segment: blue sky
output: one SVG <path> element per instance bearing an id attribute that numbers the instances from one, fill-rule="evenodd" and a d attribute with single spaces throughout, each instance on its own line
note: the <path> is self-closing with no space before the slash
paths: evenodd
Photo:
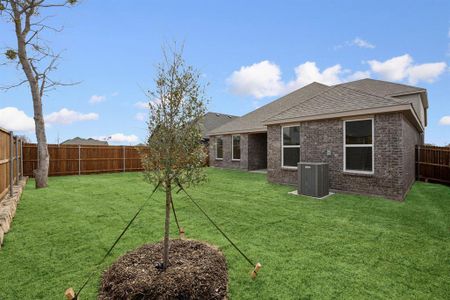
<path id="1" fill-rule="evenodd" d="M 78 86 L 60 88 L 45 97 L 44 111 L 48 121 L 47 133 L 49 142 L 53 143 L 77 136 L 86 137 L 99 137 L 112 136 L 115 143 L 132 145 L 146 138 L 146 112 L 138 103 L 148 101 L 143 91 L 153 88 L 154 67 L 161 59 L 161 45 L 173 41 L 185 42 L 185 59 L 202 72 L 204 80 L 210 83 L 207 92 L 210 99 L 208 110 L 230 114 L 242 115 L 277 98 L 287 92 L 315 80 L 330 84 L 368 76 L 372 78 L 385 79 L 427 88 L 430 104 L 425 141 L 441 145 L 450 143 L 450 1 L 358 1 L 297 1 L 114 1 L 85 0 L 72 9 L 53 9 L 54 17 L 50 23 L 64 26 L 63 32 L 46 36 L 55 50 L 65 50 L 59 68 L 53 77 L 65 81 L 82 81 Z M 31 125 L 32 105 L 29 89 L 26 86 L 0 93 L 0 126 L 13 129 L 35 140 Z M 13 28 L 3 17 L 0 21 L 0 47 L 3 51 L 10 45 L 14 45 Z M 23 75 L 12 66 L 0 66 L 0 85 L 17 82 Z"/>

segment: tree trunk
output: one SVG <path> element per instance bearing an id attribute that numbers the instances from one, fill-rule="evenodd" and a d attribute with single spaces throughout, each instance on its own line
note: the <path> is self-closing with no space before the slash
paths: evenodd
<path id="1" fill-rule="evenodd" d="M 25 46 L 19 47 L 19 57 L 23 69 L 28 79 L 32 97 L 33 103 L 35 127 L 35 132 L 37 141 L 38 155 L 38 168 L 34 172 L 36 188 L 42 188 L 47 187 L 49 163 L 49 157 L 45 127 L 42 104 L 42 97 L 38 81 L 33 76 L 31 68 L 26 57 Z M 19 46 L 21 43 L 19 40 Z"/>
<path id="2" fill-rule="evenodd" d="M 36 136 L 37 140 L 38 156 L 38 168 L 34 172 L 36 188 L 42 188 L 47 187 L 48 178 L 49 160 L 49 156 L 46 136 L 45 129 L 45 125 L 42 110 L 42 104 L 39 94 L 37 99 L 33 96 L 34 115 Z"/>
<path id="3" fill-rule="evenodd" d="M 171 188 L 171 184 L 170 182 L 166 184 L 166 196 L 165 217 L 165 228 L 164 237 L 163 258 L 163 269 L 166 270 L 169 265 L 169 241 L 170 219 L 170 214 L 172 198 Z"/>
<path id="4" fill-rule="evenodd" d="M 35 129 L 38 147 L 38 169 L 34 170 L 34 174 L 36 182 L 36 188 L 42 188 L 47 186 L 49 163 L 49 156 L 45 131 L 45 126 L 42 105 L 42 99 L 45 82 L 41 82 L 41 87 L 39 83 L 39 77 L 37 71 L 34 71 L 32 64 L 29 59 L 27 53 L 27 35 L 30 31 L 30 19 L 35 10 L 33 9 L 26 14 L 24 28 L 22 31 L 22 23 L 21 16 L 16 3 L 11 2 L 14 14 L 15 31 L 18 43 L 18 55 L 20 63 L 29 83 L 33 102 L 34 113 Z"/>

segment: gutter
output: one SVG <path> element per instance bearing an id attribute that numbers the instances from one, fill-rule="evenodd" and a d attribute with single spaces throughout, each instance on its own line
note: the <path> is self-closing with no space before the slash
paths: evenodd
<path id="1" fill-rule="evenodd" d="M 252 130 L 246 129 L 231 131 L 226 131 L 209 133 L 208 135 L 209 137 L 213 136 L 224 135 L 236 134 L 249 133 L 263 133 L 267 132 L 267 128 L 262 128 L 258 129 L 254 129 Z"/>

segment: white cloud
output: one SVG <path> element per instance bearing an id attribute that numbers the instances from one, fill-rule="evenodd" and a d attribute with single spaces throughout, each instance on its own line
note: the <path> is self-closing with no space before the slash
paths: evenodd
<path id="1" fill-rule="evenodd" d="M 4 127 L 2 128 L 13 131 L 22 131 L 31 132 L 35 130 L 35 126 L 34 121 L 32 117 L 27 116 L 25 112 L 14 107 L 6 107 L 1 109 L 0 110 L 0 127 Z"/>
<path id="2" fill-rule="evenodd" d="M 114 92 L 110 95 L 113 97 L 115 97 L 119 95 L 119 92 L 115 91 L 117 92 Z"/>
<path id="3" fill-rule="evenodd" d="M 446 70 L 447 66 L 445 62 L 439 62 L 435 63 L 429 63 L 418 65 L 412 66 L 409 70 L 408 75 L 408 79 L 410 83 L 415 84 L 420 81 L 425 81 L 429 83 L 433 82 Z"/>
<path id="4" fill-rule="evenodd" d="M 51 123 L 67 125 L 78 121 L 84 121 L 97 120 L 99 116 L 97 113 L 89 113 L 85 114 L 64 108 L 63 107 L 60 111 L 51 113 L 45 116 L 45 120 L 46 122 L 51 124 Z"/>
<path id="5" fill-rule="evenodd" d="M 102 102 L 106 100 L 106 96 L 100 95 L 92 95 L 90 98 L 89 102 L 92 104 L 94 104 Z"/>
<path id="6" fill-rule="evenodd" d="M 101 140 L 105 140 L 112 143 L 122 143 L 133 144 L 137 143 L 139 139 L 138 138 L 137 136 L 133 134 L 129 135 L 126 135 L 122 133 L 117 133 L 107 136 L 103 136 L 93 137 L 94 139 Z"/>
<path id="7" fill-rule="evenodd" d="M 156 105 L 162 102 L 161 101 L 160 99 L 153 99 L 153 100 L 149 102 L 139 101 L 134 104 L 134 108 L 135 107 L 139 109 L 150 109 L 150 105 Z"/>
<path id="8" fill-rule="evenodd" d="M 441 125 L 445 125 L 450 126 L 450 115 L 446 116 L 445 116 L 440 119 L 439 124 Z"/>
<path id="9" fill-rule="evenodd" d="M 288 83 L 286 87 L 287 91 L 291 91 L 306 85 L 313 82 L 319 82 L 328 85 L 333 85 L 342 82 L 340 75 L 343 73 L 341 65 L 338 64 L 331 67 L 327 68 L 321 72 L 317 66 L 315 62 L 308 61 L 300 65 L 295 68 L 296 79 Z"/>
<path id="10" fill-rule="evenodd" d="M 334 45 L 334 50 L 337 50 L 341 49 L 345 47 L 350 47 L 355 46 L 360 48 L 373 49 L 375 48 L 375 45 L 359 37 L 355 37 L 354 39 L 350 41 L 346 41 L 342 44 L 335 46 Z"/>
<path id="11" fill-rule="evenodd" d="M 367 61 L 372 71 L 378 74 L 383 78 L 387 80 L 398 81 L 404 79 L 407 75 L 407 70 L 411 65 L 413 61 L 411 56 L 407 54 L 396 57 L 394 57 L 383 62 L 373 60 Z"/>
<path id="12" fill-rule="evenodd" d="M 352 72 L 351 70 L 345 69 L 339 64 L 326 68 L 322 72 L 314 61 L 308 61 L 295 67 L 295 79 L 285 82 L 281 79 L 281 71 L 279 66 L 266 60 L 254 64 L 249 66 L 243 66 L 238 70 L 233 72 L 227 80 L 231 92 L 238 95 L 242 95 L 251 96 L 257 99 L 273 96 L 278 96 L 302 87 L 313 82 L 317 82 L 328 85 L 338 84 L 343 82 L 369 78 L 374 74 L 383 79 L 391 81 L 401 81 L 406 80 L 411 84 L 415 84 L 421 81 L 432 83 L 447 69 L 447 64 L 442 62 L 415 64 L 412 57 L 408 54 L 394 57 L 385 61 L 371 60 L 367 62 L 370 66 L 370 70 Z"/>
<path id="13" fill-rule="evenodd" d="M 139 121 L 143 121 L 146 120 L 147 116 L 147 114 L 140 112 L 138 113 L 136 113 L 135 118 L 135 119 Z"/>
<path id="14" fill-rule="evenodd" d="M 238 71 L 234 71 L 227 80 L 231 91 L 235 94 L 240 95 L 250 95 L 258 99 L 269 96 L 278 96 L 284 87 L 281 78 L 281 72 L 279 66 L 266 60 L 247 66 L 242 66 Z"/>
<path id="15" fill-rule="evenodd" d="M 139 101 L 135 103 L 134 106 L 135 107 L 141 109 L 149 109 L 149 105 L 148 102 L 140 101 Z"/>
<path id="16" fill-rule="evenodd" d="M 371 71 L 357 71 L 352 74 L 346 77 L 345 80 L 346 81 L 353 81 L 368 78 L 370 78 L 371 73 L 369 72 Z"/>
<path id="17" fill-rule="evenodd" d="M 367 41 L 358 37 L 356 37 L 351 43 L 351 44 L 361 48 L 367 48 L 372 49 L 376 46 Z"/>
<path id="18" fill-rule="evenodd" d="M 445 62 L 441 62 L 420 64 L 413 64 L 413 58 L 408 54 L 405 55 L 394 57 L 383 62 L 375 60 L 367 61 L 373 72 L 379 74 L 383 79 L 395 81 L 407 80 L 410 84 L 415 84 L 420 81 L 424 81 L 429 83 L 433 82 L 446 70 L 447 66 Z"/>
<path id="19" fill-rule="evenodd" d="M 286 83 L 281 80 L 281 72 L 279 66 L 266 60 L 259 63 L 256 63 L 250 66 L 243 66 L 238 71 L 234 71 L 231 76 L 227 79 L 230 89 L 234 94 L 252 96 L 257 99 L 272 96 L 278 96 L 289 92 L 315 81 L 325 84 L 330 85 L 341 83 L 344 79 L 344 75 L 350 71 L 344 71 L 339 64 L 326 68 L 322 71 L 317 67 L 316 62 L 308 61 L 299 65 L 294 70 L 296 78 Z M 370 76 L 370 72 L 357 72 L 348 76 L 348 78 L 364 78 Z"/>

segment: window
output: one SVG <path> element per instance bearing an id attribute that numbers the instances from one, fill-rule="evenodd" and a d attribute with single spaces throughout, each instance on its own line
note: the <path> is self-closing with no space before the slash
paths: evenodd
<path id="1" fill-rule="evenodd" d="M 352 120 L 344 121 L 344 171 L 373 174 L 373 163 L 374 159 L 373 146 L 374 133 L 373 128 L 373 119 L 365 119 L 363 120 Z"/>
<path id="2" fill-rule="evenodd" d="M 290 126 L 282 127 L 282 167 L 297 167 L 297 165 L 300 160 L 300 126 Z"/>
<path id="3" fill-rule="evenodd" d="M 240 137 L 239 135 L 236 135 L 232 136 L 232 160 L 240 160 Z"/>
<path id="4" fill-rule="evenodd" d="M 216 159 L 221 160 L 223 159 L 223 141 L 221 137 L 217 137 L 216 140 Z"/>

